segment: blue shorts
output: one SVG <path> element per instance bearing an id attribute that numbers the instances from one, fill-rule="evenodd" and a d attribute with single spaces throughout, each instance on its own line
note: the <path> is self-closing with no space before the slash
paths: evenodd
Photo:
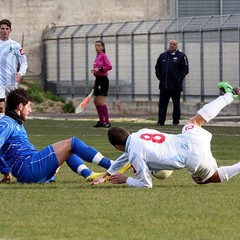
<path id="1" fill-rule="evenodd" d="M 34 154 L 24 161 L 18 172 L 17 177 L 17 181 L 21 183 L 42 183 L 47 182 L 54 177 L 55 174 L 58 167 L 58 161 L 56 155 L 52 146 L 51 145 L 47 147 L 38 152 L 34 153 Z"/>

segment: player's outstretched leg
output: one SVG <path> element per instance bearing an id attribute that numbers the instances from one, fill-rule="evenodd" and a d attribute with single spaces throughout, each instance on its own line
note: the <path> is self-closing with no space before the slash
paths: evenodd
<path id="1" fill-rule="evenodd" d="M 101 175 L 103 174 L 101 173 L 96 173 L 90 170 L 84 163 L 81 158 L 79 158 L 76 154 L 72 154 L 68 159 L 67 161 L 66 161 L 69 167 L 75 172 L 79 175 L 83 176 L 86 180 L 86 181 L 90 181 L 96 178 Z"/>
<path id="2" fill-rule="evenodd" d="M 225 93 L 231 93 L 233 94 L 233 98 L 236 99 L 238 99 L 240 95 L 240 91 L 239 88 L 234 88 L 227 82 L 219 82 L 218 84 L 218 88 Z"/>
<path id="3" fill-rule="evenodd" d="M 222 90 L 225 94 L 221 96 L 209 103 L 203 106 L 198 112 L 198 114 L 202 116 L 203 119 L 207 122 L 217 116 L 222 109 L 240 96 L 240 92 L 238 88 L 233 88 L 232 86 L 225 82 L 221 82 L 219 83 L 218 84 L 218 88 Z"/>
<path id="4" fill-rule="evenodd" d="M 227 181 L 231 178 L 240 173 L 240 163 L 236 163 L 236 164 L 229 166 L 222 166 L 217 169 L 219 177 L 221 181 L 222 182 Z"/>
<path id="5" fill-rule="evenodd" d="M 79 156 L 82 159 L 88 162 L 94 163 L 106 169 L 108 169 L 111 165 L 111 160 L 105 157 L 93 147 L 87 145 L 76 137 L 73 137 L 72 140 L 72 152 Z"/>

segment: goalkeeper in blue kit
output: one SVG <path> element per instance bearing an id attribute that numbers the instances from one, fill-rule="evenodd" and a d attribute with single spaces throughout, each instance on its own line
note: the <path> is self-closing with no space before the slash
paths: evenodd
<path id="1" fill-rule="evenodd" d="M 66 161 L 69 167 L 76 173 L 82 176 L 88 180 L 93 180 L 100 173 L 94 173 L 84 164 L 83 160 L 97 164 L 107 169 L 111 166 L 112 161 L 106 158 L 94 148 L 85 144 L 85 143 L 76 137 L 74 137 L 58 142 L 46 147 L 40 151 L 36 150 L 33 144 L 31 144 L 23 124 L 25 120 L 31 112 L 32 98 L 24 88 L 19 88 L 10 92 L 7 98 L 7 105 L 5 111 L 5 116 L 0 119 L 0 172 L 4 175 L 0 181 L 1 182 L 11 181 L 11 174 L 21 183 L 41 183 L 48 182 L 54 179 L 56 172 L 62 164 Z"/>

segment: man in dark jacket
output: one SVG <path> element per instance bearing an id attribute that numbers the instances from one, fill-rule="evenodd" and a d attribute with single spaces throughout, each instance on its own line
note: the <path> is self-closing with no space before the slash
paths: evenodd
<path id="1" fill-rule="evenodd" d="M 160 91 L 159 100 L 159 104 L 158 121 L 157 125 L 164 125 L 166 118 L 168 104 L 171 96 L 173 104 L 173 112 L 172 116 L 173 120 L 173 125 L 178 125 L 181 117 L 180 102 L 181 93 L 183 90 L 183 81 L 185 77 L 189 72 L 189 68 L 187 56 L 182 52 L 178 50 L 178 42 L 175 40 L 170 40 L 168 50 L 160 54 L 157 61 L 155 68 L 156 77 L 159 79 L 159 87 Z"/>

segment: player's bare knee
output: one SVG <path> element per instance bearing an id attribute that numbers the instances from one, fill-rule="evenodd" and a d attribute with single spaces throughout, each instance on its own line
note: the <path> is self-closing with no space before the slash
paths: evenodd
<path id="1" fill-rule="evenodd" d="M 66 144 L 69 145 L 70 149 L 71 149 L 73 138 L 72 136 L 71 138 L 64 140 L 68 143 Z"/>
<path id="2" fill-rule="evenodd" d="M 71 151 L 72 142 L 72 138 L 69 138 L 53 144 L 52 145 L 56 154 L 59 153 L 65 152 L 66 153 L 70 153 Z"/>

